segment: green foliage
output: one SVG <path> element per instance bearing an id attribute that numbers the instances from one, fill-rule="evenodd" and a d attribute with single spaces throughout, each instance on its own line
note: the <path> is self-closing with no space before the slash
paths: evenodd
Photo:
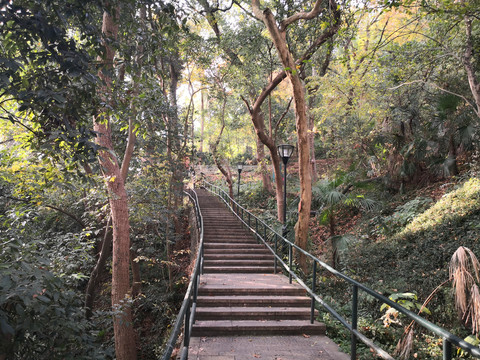
<path id="1" fill-rule="evenodd" d="M 416 310 L 427 314 L 431 314 L 427 307 L 422 307 L 422 304 L 418 302 L 418 297 L 415 293 L 409 292 L 404 293 L 396 293 L 389 295 L 389 299 L 399 304 L 405 308 L 412 311 Z M 386 304 L 381 304 L 380 311 L 388 310 L 392 307 Z"/>
<path id="2" fill-rule="evenodd" d="M 95 161 L 96 146 L 91 140 L 94 135 L 90 128 L 85 126 L 85 121 L 92 122 L 88 119 L 98 101 L 95 97 L 95 88 L 98 80 L 91 67 L 94 51 L 99 49 L 98 25 L 88 12 L 99 14 L 100 2 L 88 1 L 81 5 L 69 2 L 49 0 L 44 2 L 20 1 L 5 5 L 0 12 L 0 21 L 3 30 L 0 36 L 3 52 L 0 61 L 0 80 L 2 91 L 1 119 L 20 125 L 29 131 L 33 145 L 57 159 L 68 159 L 67 154 L 85 162 Z M 75 36 L 76 29 L 82 33 L 82 40 Z"/>
<path id="3" fill-rule="evenodd" d="M 417 233 L 426 232 L 430 230 L 434 230 L 436 226 L 443 224 L 455 225 L 470 215 L 477 212 L 480 195 L 480 180 L 476 178 L 472 178 L 460 186 L 459 188 L 443 197 L 438 202 L 412 221 L 399 235 L 399 237 L 406 237 L 414 235 Z"/>
<path id="4" fill-rule="evenodd" d="M 430 198 L 418 197 L 397 207 L 392 215 L 386 216 L 376 216 L 371 220 L 371 224 L 375 226 L 377 234 L 383 234 L 387 236 L 390 236 L 402 230 L 405 226 L 413 221 L 416 217 L 418 215 L 425 211 L 434 201 Z"/>
<path id="5" fill-rule="evenodd" d="M 7 241 L 3 240 L 2 249 L 0 256 L 1 263 L 0 270 L 0 316 L 2 339 L 0 346 L 1 352 L 7 354 L 7 358 L 18 359 L 32 358 L 39 359 L 99 359 L 112 358 L 111 350 L 105 349 L 99 343 L 98 331 L 95 324 L 86 320 L 81 300 L 70 279 L 77 279 L 82 280 L 83 275 L 71 272 L 57 275 L 50 270 L 52 267 L 46 251 L 39 251 L 36 243 L 27 244 L 15 239 Z M 63 269 L 66 272 L 72 269 Z"/>

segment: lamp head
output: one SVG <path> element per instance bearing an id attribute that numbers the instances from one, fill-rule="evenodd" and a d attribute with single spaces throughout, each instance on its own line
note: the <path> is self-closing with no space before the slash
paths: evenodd
<path id="1" fill-rule="evenodd" d="M 241 173 L 243 169 L 243 165 L 242 163 L 238 163 L 237 165 L 237 169 L 239 174 Z"/>
<path id="2" fill-rule="evenodd" d="M 278 152 L 279 155 L 285 165 L 286 165 L 294 150 L 294 146 L 289 144 L 282 144 L 277 146 Z"/>

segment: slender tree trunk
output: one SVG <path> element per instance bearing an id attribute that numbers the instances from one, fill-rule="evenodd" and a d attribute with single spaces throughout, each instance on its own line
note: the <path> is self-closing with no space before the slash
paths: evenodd
<path id="1" fill-rule="evenodd" d="M 316 183 L 318 178 L 315 154 L 315 134 L 314 130 L 315 120 L 313 114 L 309 111 L 313 107 L 315 100 L 315 94 L 311 93 L 309 95 L 308 108 L 307 106 L 306 111 L 308 122 L 308 133 L 310 152 L 311 171 L 312 183 Z M 314 69 L 312 76 L 316 76 L 316 72 Z M 304 90 L 306 90 L 305 87 L 304 85 Z"/>
<path id="2" fill-rule="evenodd" d="M 102 245 L 97 262 L 90 276 L 87 286 L 86 290 L 85 303 L 86 315 L 87 319 L 91 318 L 93 311 L 93 305 L 95 298 L 95 291 L 98 284 L 100 275 L 105 266 L 107 260 L 110 256 L 112 252 L 112 239 L 111 216 L 108 217 L 106 228 L 105 226 L 104 237 L 102 243 Z"/>
<path id="3" fill-rule="evenodd" d="M 120 360 L 132 360 L 136 359 L 135 333 L 133 327 L 131 309 L 128 303 L 130 286 L 129 275 L 129 253 L 130 249 L 128 203 L 124 180 L 121 173 L 120 165 L 114 153 L 110 123 L 106 108 L 103 113 L 94 119 L 94 130 L 97 134 L 96 143 L 106 150 L 99 151 L 99 160 L 108 189 L 113 230 L 112 293 L 112 306 L 115 311 L 114 322 L 114 331 L 116 358 Z M 103 17 L 102 33 L 109 38 L 116 38 L 118 31 L 118 27 L 115 23 L 115 19 L 118 19 L 118 9 L 114 9 L 115 15 L 105 11 Z M 106 68 L 113 69 L 114 49 L 105 41 L 105 58 L 101 60 Z M 105 84 L 103 96 L 105 102 L 109 103 L 108 99 L 111 92 L 111 79 L 104 73 L 100 72 L 100 76 Z"/>
<path id="4" fill-rule="evenodd" d="M 449 148 L 448 157 L 446 162 L 444 166 L 446 171 L 445 172 L 447 176 L 455 176 L 459 174 L 457 163 L 457 148 L 455 143 L 455 139 L 452 133 L 449 137 Z"/>
<path id="5" fill-rule="evenodd" d="M 284 207 L 282 174 L 280 168 L 280 160 L 274 139 L 266 134 L 264 118 L 257 101 L 252 109 L 247 105 L 250 111 L 252 120 L 258 139 L 267 147 L 270 152 L 275 180 L 275 190 L 277 206 L 277 217 L 278 221 L 283 222 L 283 211 Z"/>
<path id="6" fill-rule="evenodd" d="M 267 167 L 265 156 L 264 145 L 257 136 L 257 157 L 258 167 L 259 165 L 264 190 L 270 192 L 268 193 L 273 193 L 273 188 L 270 177 L 269 171 Z"/>
<path id="7" fill-rule="evenodd" d="M 295 242 L 300 248 L 305 249 L 307 248 L 309 229 L 309 223 L 311 207 L 312 191 L 311 169 L 310 158 L 310 150 L 308 132 L 308 122 L 305 110 L 305 97 L 301 80 L 298 76 L 291 75 L 290 79 L 292 82 L 295 105 L 298 148 L 299 177 L 300 183 L 300 202 L 298 206 L 298 220 L 295 226 Z M 304 255 L 300 253 L 299 262 L 301 267 L 306 271 L 306 259 Z"/>
<path id="8" fill-rule="evenodd" d="M 201 92 L 201 127 L 200 132 L 201 130 L 200 139 L 200 145 L 199 149 L 200 153 L 203 153 L 204 147 L 204 134 L 205 114 L 204 96 L 204 92 L 202 89 Z"/>
<path id="9" fill-rule="evenodd" d="M 473 49 L 472 26 L 472 18 L 469 16 L 465 16 L 464 23 L 465 23 L 466 39 L 466 44 L 464 53 L 463 58 L 463 62 L 467 75 L 468 82 L 475 102 L 476 108 L 475 110 L 478 117 L 480 117 L 480 84 L 476 76 L 476 71 L 473 59 Z"/>

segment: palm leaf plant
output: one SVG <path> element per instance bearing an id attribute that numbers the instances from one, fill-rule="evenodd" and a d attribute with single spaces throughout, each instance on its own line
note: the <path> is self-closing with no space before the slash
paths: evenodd
<path id="1" fill-rule="evenodd" d="M 353 182 L 353 173 L 346 173 L 338 176 L 331 180 L 327 178 L 322 179 L 315 184 L 312 191 L 314 200 L 313 203 L 315 207 L 319 208 L 320 212 L 318 217 L 320 225 L 328 226 L 330 234 L 329 240 L 331 244 L 332 254 L 332 266 L 336 268 L 339 258 L 339 253 L 340 247 L 345 247 L 348 243 L 349 237 L 336 234 L 336 228 L 337 220 L 336 216 L 339 210 L 343 208 L 355 208 L 367 211 L 372 210 L 376 205 L 375 201 L 367 198 L 363 195 L 354 193 L 352 189 L 361 187 L 365 183 Z"/>

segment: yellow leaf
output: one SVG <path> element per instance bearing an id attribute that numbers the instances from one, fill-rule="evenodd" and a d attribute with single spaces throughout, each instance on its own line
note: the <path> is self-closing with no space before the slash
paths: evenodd
<path id="1" fill-rule="evenodd" d="M 112 176 L 109 180 L 109 182 L 114 182 L 116 178 L 116 176 Z"/>

